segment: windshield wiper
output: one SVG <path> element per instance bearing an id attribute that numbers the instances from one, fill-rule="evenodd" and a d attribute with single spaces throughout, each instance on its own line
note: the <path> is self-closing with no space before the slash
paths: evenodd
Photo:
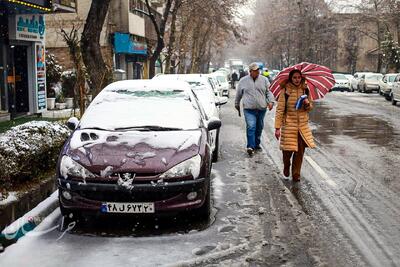
<path id="1" fill-rule="evenodd" d="M 110 129 L 108 129 L 97 127 L 86 127 L 84 128 L 80 128 L 80 130 L 95 130 L 106 131 L 110 131 Z"/>
<path id="2" fill-rule="evenodd" d="M 179 130 L 183 130 L 182 128 L 166 127 L 159 126 L 155 126 L 149 125 L 151 126 L 141 126 L 127 127 L 123 127 L 115 128 L 116 131 L 121 130 L 130 130 L 147 131 L 170 131 Z"/>

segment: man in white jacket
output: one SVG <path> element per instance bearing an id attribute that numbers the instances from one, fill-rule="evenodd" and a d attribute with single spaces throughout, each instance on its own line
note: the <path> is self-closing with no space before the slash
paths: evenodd
<path id="1" fill-rule="evenodd" d="M 256 63 L 251 63 L 249 66 L 250 73 L 239 81 L 235 102 L 235 108 L 240 112 L 240 103 L 242 99 L 244 113 L 247 129 L 247 152 L 251 157 L 256 150 L 261 150 L 261 136 L 263 131 L 265 114 L 267 107 L 270 111 L 273 107 L 274 97 L 269 90 L 269 80 L 260 74 L 259 65 Z"/>

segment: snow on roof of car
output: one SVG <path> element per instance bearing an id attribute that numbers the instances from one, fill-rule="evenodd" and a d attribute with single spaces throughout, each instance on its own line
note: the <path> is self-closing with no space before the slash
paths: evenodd
<path id="1" fill-rule="evenodd" d="M 147 80 L 128 80 L 113 83 L 106 87 L 92 102 L 84 114 L 80 123 L 80 128 L 97 128 L 109 130 L 124 128 L 147 126 L 156 126 L 168 128 L 189 129 L 198 129 L 201 125 L 201 116 L 196 103 L 192 100 L 193 94 L 188 84 L 184 82 L 176 81 L 169 83 L 159 81 Z"/>
<path id="2" fill-rule="evenodd" d="M 112 83 L 104 88 L 102 92 L 107 91 L 111 91 L 116 90 L 123 88 L 130 91 L 140 90 L 141 91 L 145 90 L 172 91 L 181 90 L 183 91 L 190 90 L 190 88 L 186 82 L 181 81 L 177 80 L 172 83 L 167 83 L 159 81 L 156 78 L 151 80 L 127 80 L 119 81 Z"/>

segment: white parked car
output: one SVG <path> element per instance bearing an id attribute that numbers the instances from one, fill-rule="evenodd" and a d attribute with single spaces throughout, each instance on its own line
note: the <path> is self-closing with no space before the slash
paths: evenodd
<path id="1" fill-rule="evenodd" d="M 332 91 L 342 91 L 340 92 L 347 91 L 351 91 L 350 84 L 349 80 L 348 79 L 344 74 L 334 73 L 333 75 L 335 79 L 335 84 L 331 90 Z"/>
<path id="2" fill-rule="evenodd" d="M 394 82 L 392 91 L 390 95 L 390 100 L 391 98 L 392 105 L 396 105 L 400 100 L 400 74 L 398 74 L 395 79 Z"/>
<path id="3" fill-rule="evenodd" d="M 351 84 L 354 78 L 354 76 L 350 74 L 344 74 L 344 76 L 348 79 L 350 86 L 350 90 L 353 91 L 354 91 L 352 88 Z"/>
<path id="4" fill-rule="evenodd" d="M 216 72 L 209 74 L 211 75 L 215 77 L 216 77 L 219 86 L 219 90 L 222 91 L 222 95 L 225 96 L 229 97 L 230 84 L 225 73 L 225 72 L 220 71 L 216 71 Z"/>
<path id="5" fill-rule="evenodd" d="M 153 80 L 157 80 L 172 81 L 177 80 L 184 81 L 190 84 L 193 91 L 198 98 L 203 108 L 207 118 L 220 118 L 219 109 L 218 107 L 222 105 L 227 103 L 227 97 L 216 97 L 213 89 L 208 79 L 208 76 L 204 74 L 162 74 L 154 77 Z M 219 129 L 210 131 L 211 139 L 211 146 L 213 153 L 212 159 L 214 163 L 218 160 L 219 150 Z"/>
<path id="6" fill-rule="evenodd" d="M 398 74 L 399 73 L 391 73 L 383 76 L 383 79 L 379 81 L 379 91 L 380 95 L 383 95 L 386 99 L 386 100 L 390 101 L 391 99 L 390 95 L 393 88 L 394 82 L 395 79 Z"/>
<path id="7" fill-rule="evenodd" d="M 351 82 L 351 87 L 352 91 L 357 91 L 355 90 L 359 91 L 359 83 L 361 76 L 367 73 L 371 73 L 369 72 L 356 72 L 354 75 L 354 77 L 352 81 Z"/>
<path id="8" fill-rule="evenodd" d="M 367 74 L 363 74 L 360 78 L 358 86 L 360 92 L 367 93 L 369 93 L 374 91 L 379 92 L 379 81 L 382 80 L 383 76 L 382 74 L 378 73 L 365 73 Z"/>
<path id="9" fill-rule="evenodd" d="M 215 76 L 208 74 L 206 75 L 210 84 L 214 91 L 215 95 L 215 96 L 220 97 L 222 96 L 222 92 L 219 87 L 217 78 Z"/>

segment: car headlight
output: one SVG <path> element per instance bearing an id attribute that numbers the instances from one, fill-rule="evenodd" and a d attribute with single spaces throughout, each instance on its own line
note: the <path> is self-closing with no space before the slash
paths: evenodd
<path id="1" fill-rule="evenodd" d="M 160 178 L 171 178 L 187 176 L 192 175 L 194 179 L 198 178 L 199 174 L 200 174 L 201 162 L 201 158 L 200 154 L 182 162 L 168 170 L 159 177 Z"/>
<path id="2" fill-rule="evenodd" d="M 95 175 L 81 165 L 75 161 L 70 157 L 66 155 L 64 155 L 61 160 L 60 167 L 60 175 L 66 179 L 69 177 L 80 177 L 85 179 L 86 178 L 93 178 L 96 176 Z"/>

